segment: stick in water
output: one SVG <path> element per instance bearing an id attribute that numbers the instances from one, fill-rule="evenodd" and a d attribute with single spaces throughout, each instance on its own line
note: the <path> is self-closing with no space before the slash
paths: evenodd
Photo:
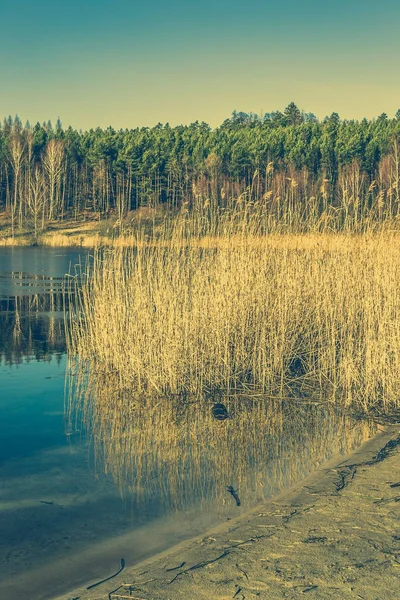
<path id="1" fill-rule="evenodd" d="M 121 565 L 119 570 L 114 574 L 98 582 L 87 587 L 87 590 L 91 589 L 115 577 L 119 574 L 121 573 L 125 566 L 125 562 L 123 558 L 121 558 L 120 565 Z"/>
<path id="2" fill-rule="evenodd" d="M 236 502 L 236 505 L 239 506 L 241 505 L 241 502 L 239 498 L 236 490 L 234 490 L 233 486 L 228 486 L 227 489 L 228 492 L 232 495 Z"/>

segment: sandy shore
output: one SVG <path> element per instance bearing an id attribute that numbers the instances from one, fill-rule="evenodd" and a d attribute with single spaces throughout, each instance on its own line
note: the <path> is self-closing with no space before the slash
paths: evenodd
<path id="1" fill-rule="evenodd" d="M 201 538 L 192 539 L 131 567 L 127 565 L 120 575 L 90 590 L 82 587 L 62 596 L 56 600 L 118 600 L 124 597 L 132 600 L 219 599 L 239 599 L 264 598 L 270 600 L 285 598 L 396 600 L 400 599 L 400 439 L 398 426 L 389 426 L 379 435 L 365 444 L 349 457 L 331 462 L 297 485 L 244 516 L 227 521 Z"/>

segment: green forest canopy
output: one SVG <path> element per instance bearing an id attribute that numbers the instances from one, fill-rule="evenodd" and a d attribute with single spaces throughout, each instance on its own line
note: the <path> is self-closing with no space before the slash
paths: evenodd
<path id="1" fill-rule="evenodd" d="M 214 130 L 204 122 L 172 127 L 168 124 L 115 131 L 112 127 L 78 131 L 70 127 L 64 129 L 59 119 L 54 127 L 49 123 L 23 126 L 19 118 L 6 118 L 0 128 L 0 210 L 10 213 L 14 230 L 28 221 L 35 221 L 35 227 L 44 227 L 47 221 L 94 211 L 99 217 L 114 214 L 120 219 L 130 210 L 143 206 L 156 206 L 162 202 L 174 208 L 198 198 L 214 198 L 218 204 L 246 193 L 249 200 L 281 204 L 289 201 L 298 205 L 310 198 L 315 199 L 320 213 L 330 206 L 342 206 L 346 203 L 362 216 L 364 210 L 375 207 L 378 212 L 396 216 L 399 211 L 399 187 L 400 109 L 392 119 L 384 114 L 373 120 L 341 120 L 336 112 L 320 121 L 311 113 L 303 113 L 291 102 L 283 112 L 276 111 L 262 116 L 251 113 L 235 112 Z"/>

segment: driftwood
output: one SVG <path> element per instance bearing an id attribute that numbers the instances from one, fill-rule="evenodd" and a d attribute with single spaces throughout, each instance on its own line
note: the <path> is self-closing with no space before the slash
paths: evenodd
<path id="1" fill-rule="evenodd" d="M 168 572 L 169 572 L 177 570 L 181 568 L 186 564 L 184 560 L 181 564 L 175 567 L 169 568 L 165 570 Z"/>
<path id="2" fill-rule="evenodd" d="M 115 577 L 119 574 L 121 573 L 125 566 L 125 562 L 123 558 L 120 561 L 120 567 L 118 571 L 112 575 L 106 578 L 87 587 L 87 590 L 91 589 L 106 582 Z"/>
<path id="3" fill-rule="evenodd" d="M 108 600 L 123 600 L 127 599 L 132 600 L 151 600 L 149 597 L 148 599 L 132 595 L 132 592 L 142 592 L 141 588 L 132 584 L 122 584 L 108 594 Z M 137 585 L 143 585 L 152 581 L 155 579 L 150 579 Z"/>
<path id="4" fill-rule="evenodd" d="M 374 456 L 372 460 L 364 463 L 366 466 L 370 466 L 382 461 L 389 457 L 393 452 L 400 444 L 400 434 L 396 439 L 392 439 L 378 452 L 376 456 Z"/>
<path id="5" fill-rule="evenodd" d="M 225 550 L 223 553 L 214 559 L 209 560 L 200 562 L 184 570 L 179 573 L 170 581 L 167 583 L 171 584 L 175 581 L 181 576 L 194 570 L 196 570 L 204 567 L 214 563 L 222 559 L 230 554 L 230 550 Z"/>
<path id="6" fill-rule="evenodd" d="M 344 465 L 343 469 L 338 473 L 339 477 L 339 481 L 335 484 L 337 492 L 341 491 L 355 476 L 357 472 L 357 468 L 367 466 L 372 466 L 390 457 L 400 444 L 400 434 L 397 438 L 389 440 L 384 447 L 380 449 L 376 455 L 371 460 L 348 465 Z M 390 487 L 396 487 L 400 486 L 400 483 L 396 483 Z M 392 499 L 386 501 L 393 501 Z"/>
<path id="7" fill-rule="evenodd" d="M 224 558 L 230 554 L 235 549 L 245 544 L 255 542 L 263 538 L 271 537 L 272 534 L 268 535 L 264 535 L 254 536 L 248 539 L 243 541 L 227 547 L 223 552 L 223 553 L 216 557 L 216 558 L 200 562 L 184 570 L 179 573 L 170 581 L 167 583 L 171 584 L 175 581 L 181 576 L 192 571 L 205 567 L 218 561 Z"/>
<path id="8" fill-rule="evenodd" d="M 242 588 L 240 586 L 236 585 L 236 589 L 237 588 L 235 593 L 232 598 L 236 598 L 242 590 Z"/>

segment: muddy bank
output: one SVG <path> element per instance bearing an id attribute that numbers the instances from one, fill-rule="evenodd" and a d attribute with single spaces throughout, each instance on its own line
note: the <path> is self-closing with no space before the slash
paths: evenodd
<path id="1" fill-rule="evenodd" d="M 141 600 L 192 599 L 265 598 L 271 600 L 284 598 L 295 599 L 299 598 L 332 599 L 396 600 L 399 596 L 400 576 L 400 444 L 399 427 L 393 425 L 345 459 L 332 461 L 296 486 L 260 506 L 249 514 L 228 521 L 201 538 L 193 539 L 132 567 L 128 564 L 118 576 L 89 590 L 81 588 L 62 596 L 57 600 L 102 600 L 108 597 L 117 600 L 123 596 Z M 118 569 L 120 558 L 116 556 L 114 572 Z"/>

